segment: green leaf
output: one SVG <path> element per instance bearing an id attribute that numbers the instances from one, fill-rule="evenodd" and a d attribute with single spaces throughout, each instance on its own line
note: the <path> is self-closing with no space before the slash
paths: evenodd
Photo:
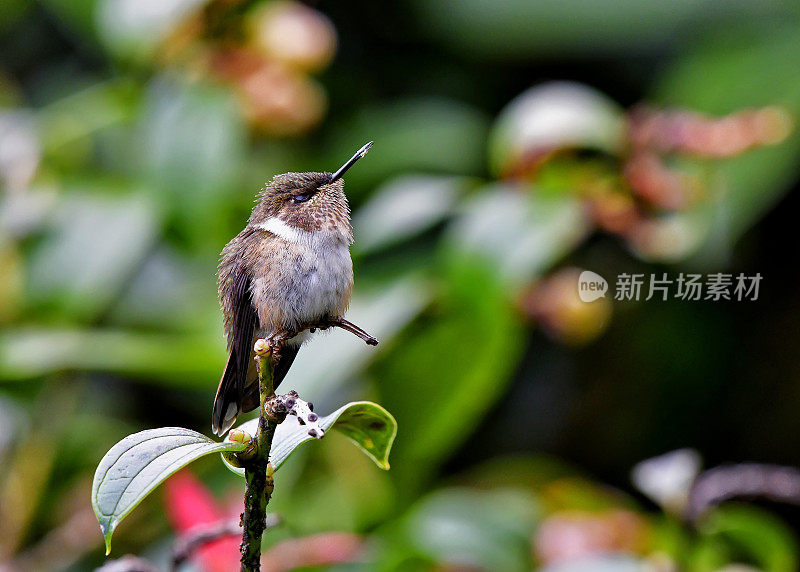
<path id="1" fill-rule="evenodd" d="M 342 123 L 331 140 L 329 165 L 341 161 L 342 149 L 359 149 L 367 135 L 378 143 L 370 151 L 369 158 L 347 174 L 348 196 L 356 199 L 363 193 L 395 175 L 417 172 L 468 175 L 480 175 L 486 152 L 485 145 L 489 127 L 489 119 L 482 111 L 457 101 L 441 98 L 411 97 L 364 107 L 351 119 Z"/>
<path id="2" fill-rule="evenodd" d="M 74 193 L 64 198 L 52 214 L 52 229 L 37 246 L 29 261 L 28 295 L 34 304 L 59 307 L 63 314 L 73 320 L 82 318 L 90 321 L 105 312 L 126 285 L 130 276 L 140 264 L 157 239 L 159 210 L 153 202 L 140 196 L 123 198 Z"/>
<path id="3" fill-rule="evenodd" d="M 197 432 L 177 427 L 168 427 L 142 431 L 126 437 L 109 450 L 101 461 L 95 473 L 92 489 L 92 504 L 105 539 L 106 553 L 110 553 L 111 537 L 118 524 L 156 487 L 168 477 L 194 460 L 214 452 L 240 451 L 244 449 L 245 444 L 230 442 L 216 442 Z"/>
<path id="4" fill-rule="evenodd" d="M 121 58 L 136 61 L 145 61 L 157 54 L 159 45 L 184 22 L 199 10 L 205 3 L 201 0 L 175 0 L 159 4 L 157 8 L 132 0 L 102 0 L 93 11 L 95 15 L 93 19 L 99 35 L 111 53 Z"/>
<path id="5" fill-rule="evenodd" d="M 350 402 L 319 421 L 319 425 L 327 432 L 332 427 L 346 436 L 381 468 L 385 470 L 389 469 L 388 457 L 397 432 L 397 422 L 389 412 L 379 405 L 368 401 Z M 276 471 L 299 445 L 315 438 L 308 435 L 307 427 L 301 426 L 296 417 L 290 416 L 277 427 L 270 454 L 270 461 Z M 258 419 L 252 419 L 237 428 L 254 436 L 258 425 Z M 238 474 L 244 476 L 244 469 L 233 467 L 223 458 L 227 467 Z"/>
<path id="6" fill-rule="evenodd" d="M 450 263 L 462 264 L 466 261 L 477 261 L 492 269 L 494 275 L 511 287 L 525 286 L 549 269 L 552 265 L 576 247 L 588 234 L 590 227 L 580 200 L 569 196 L 546 196 L 533 187 L 512 183 L 496 183 L 487 185 L 464 202 L 461 213 L 448 227 L 444 241 Z"/>
<path id="7" fill-rule="evenodd" d="M 360 254 L 371 253 L 397 244 L 414 237 L 430 229 L 452 214 L 459 198 L 468 189 L 469 179 L 462 177 L 422 175 L 404 175 L 391 180 L 375 190 L 370 199 L 358 211 L 352 219 L 358 241 L 354 246 Z"/>
<path id="8" fill-rule="evenodd" d="M 471 435 L 486 412 L 493 407 L 505 392 L 522 353 L 526 337 L 521 321 L 508 300 L 510 290 L 490 266 L 471 260 L 461 260 L 459 264 L 450 261 L 447 289 L 437 309 L 435 320 L 428 323 L 419 320 L 393 343 L 396 349 L 375 364 L 370 374 L 379 382 L 380 400 L 395 414 L 402 427 L 413 427 L 413 432 L 404 432 L 396 445 L 395 457 L 398 467 L 393 479 L 402 483 L 402 494 L 416 495 L 415 487 L 435 473 L 437 466 L 446 461 L 448 455 Z"/>
<path id="9" fill-rule="evenodd" d="M 800 563 L 800 556 L 797 543 L 790 528 L 778 518 L 764 510 L 749 506 L 739 505 L 717 507 L 708 517 L 699 530 L 702 535 L 710 539 L 720 539 L 733 548 L 735 553 L 743 555 L 760 570 L 771 572 L 786 572 L 797 570 Z"/>
<path id="10" fill-rule="evenodd" d="M 239 184 L 245 155 L 246 131 L 232 93 L 221 88 L 200 83 L 188 84 L 172 76 L 162 76 L 149 83 L 142 105 L 144 112 L 140 120 L 137 143 L 139 162 L 131 168 L 141 173 L 153 198 L 169 213 L 176 230 L 202 250 L 227 239 L 226 213 L 231 207 L 230 190 Z"/>
<path id="11" fill-rule="evenodd" d="M 215 374 L 224 360 L 223 348 L 207 336 L 142 332 L 130 329 L 29 328 L 7 328 L 0 333 L 0 381 L 27 379 L 66 370 L 102 371 L 133 376 L 167 386 L 184 387 L 197 387 L 203 378 Z"/>
<path id="12" fill-rule="evenodd" d="M 385 544 L 398 546 L 399 551 L 423 556 L 438 564 L 452 564 L 454 568 L 493 570 L 530 570 L 534 567 L 531 561 L 530 541 L 541 511 L 534 497 L 522 490 L 504 489 L 481 491 L 464 488 L 449 488 L 433 492 L 416 503 L 396 527 L 386 529 L 383 533 Z"/>
<path id="13" fill-rule="evenodd" d="M 711 5 L 701 0 L 683 0 L 672 2 L 647 2 L 639 0 L 581 0 L 577 2 L 514 0 L 497 0 L 490 2 L 479 0 L 454 0 L 446 3 L 433 0 L 413 0 L 411 4 L 417 21 L 425 22 L 424 31 L 430 38 L 469 59 L 510 60 L 526 61 L 547 58 L 560 62 L 567 55 L 587 55 L 591 57 L 620 55 L 624 58 L 634 53 L 640 56 L 650 51 L 663 49 L 665 43 L 690 34 L 703 14 L 710 20 Z M 725 24 L 734 18 L 748 19 L 764 22 L 767 15 L 780 16 L 782 0 L 769 0 L 762 2 L 725 2 Z"/>

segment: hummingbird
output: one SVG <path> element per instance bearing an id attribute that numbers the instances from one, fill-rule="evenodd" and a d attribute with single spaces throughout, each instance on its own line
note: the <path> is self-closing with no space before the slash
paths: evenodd
<path id="1" fill-rule="evenodd" d="M 253 347 L 256 339 L 279 339 L 283 342 L 280 351 L 273 354 L 273 388 L 277 388 L 288 372 L 302 345 L 316 328 L 341 327 L 354 333 L 373 346 L 378 341 L 343 317 L 350 303 L 354 277 L 349 247 L 354 241 L 348 202 L 344 190 L 343 174 L 368 152 L 374 142 L 368 142 L 335 172 L 286 173 L 275 176 L 261 191 L 245 228 L 223 248 L 218 269 L 218 291 L 224 318 L 224 329 L 227 339 L 228 357 L 215 398 L 212 414 L 212 428 L 215 434 L 222 435 L 230 429 L 239 414 L 253 410 L 259 406 L 259 387 Z"/>

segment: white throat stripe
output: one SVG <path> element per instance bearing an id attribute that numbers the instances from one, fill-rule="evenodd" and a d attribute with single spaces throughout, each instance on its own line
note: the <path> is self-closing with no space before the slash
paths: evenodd
<path id="1" fill-rule="evenodd" d="M 299 243 L 308 242 L 314 237 L 314 233 L 293 227 L 289 225 L 284 221 L 276 217 L 270 217 L 265 222 L 255 225 L 256 228 L 270 232 L 278 236 L 291 243 Z"/>

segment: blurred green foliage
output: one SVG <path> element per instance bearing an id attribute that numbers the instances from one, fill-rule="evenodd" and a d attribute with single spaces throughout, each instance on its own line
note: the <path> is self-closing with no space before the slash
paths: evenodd
<path id="1" fill-rule="evenodd" d="M 359 568 L 387 569 L 565 570 L 569 554 L 581 556 L 586 570 L 629 570 L 645 561 L 670 569 L 711 570 L 736 562 L 775 572 L 797 569 L 800 514 L 772 507 L 726 504 L 693 526 L 634 491 L 627 473 L 638 460 L 680 447 L 696 447 L 711 464 L 752 459 L 799 466 L 797 324 L 796 187 L 800 152 L 800 13 L 793 2 L 480 1 L 288 4 L 293 35 L 264 36 L 277 14 L 263 1 L 16 0 L 0 4 L 0 457 L 0 561 L 21 569 L 89 569 L 102 563 L 102 539 L 88 503 L 92 472 L 105 451 L 127 433 L 166 424 L 208 431 L 213 393 L 226 357 L 214 277 L 218 252 L 243 226 L 257 190 L 277 172 L 331 169 L 369 139 L 376 147 L 346 176 L 355 229 L 356 290 L 349 317 L 382 340 L 375 351 L 341 332 L 320 334 L 302 350 L 285 383 L 328 412 L 355 398 L 377 400 L 397 417 L 399 428 L 389 474 L 378 471 L 339 435 L 297 451 L 280 471 L 272 506 L 286 524 L 266 536 L 268 546 L 330 530 L 360 534 Z M 765 279 L 758 303 L 608 303 L 605 311 L 590 315 L 564 284 L 573 267 L 593 269 L 609 279 L 622 272 L 761 272 Z M 655 164 L 686 193 L 678 209 L 640 192 L 626 170 L 639 150 L 630 132 L 638 104 L 709 115 L 669 116 L 663 121 L 745 138 L 736 153 L 663 151 Z M 165 561 L 171 522 L 155 495 L 123 524 L 114 549 Z M 240 496 L 239 484 L 215 458 L 198 463 L 196 471 L 215 494 Z M 770 139 L 752 134 L 759 121 L 778 134 Z"/>

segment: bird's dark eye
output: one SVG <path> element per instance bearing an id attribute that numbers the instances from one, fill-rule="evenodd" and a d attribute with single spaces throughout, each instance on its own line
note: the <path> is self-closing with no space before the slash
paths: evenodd
<path id="1" fill-rule="evenodd" d="M 299 193 L 293 195 L 291 200 L 295 203 L 301 203 L 306 201 L 311 197 L 311 193 Z"/>

